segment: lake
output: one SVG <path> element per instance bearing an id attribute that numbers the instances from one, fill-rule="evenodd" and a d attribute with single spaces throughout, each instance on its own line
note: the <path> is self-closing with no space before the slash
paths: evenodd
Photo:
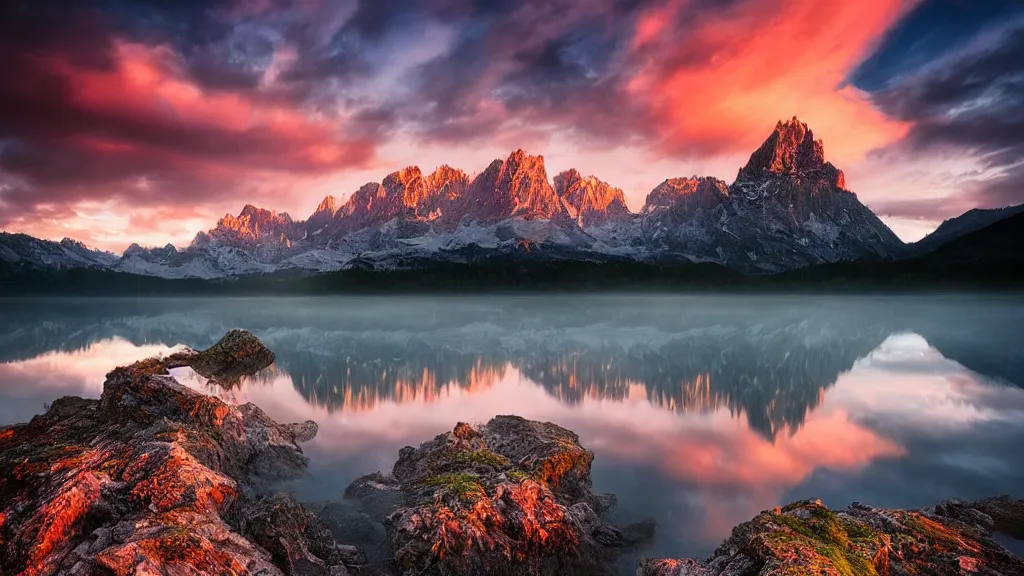
<path id="1" fill-rule="evenodd" d="M 623 573 L 631 573 L 637 556 L 706 556 L 739 524 L 767 508 L 813 496 L 836 508 L 857 501 L 892 507 L 921 507 L 949 497 L 972 499 L 1003 493 L 1024 496 L 1024 297 L 977 295 L 862 297 L 559 295 L 550 296 L 257 298 L 249 299 L 80 299 L 0 300 L 0 425 L 27 421 L 61 395 L 98 397 L 109 369 L 182 346 L 207 347 L 233 327 L 249 329 L 277 354 L 275 365 L 231 391 L 212 386 L 186 369 L 175 371 L 181 382 L 235 403 L 253 402 L 281 422 L 317 420 L 320 434 L 303 448 L 311 463 L 305 477 L 285 487 L 303 500 L 338 500 L 350 480 L 374 470 L 389 471 L 401 447 L 421 443 L 461 422 L 482 422 L 502 413 L 557 423 L 578 433 L 582 444 L 595 452 L 594 489 L 618 495 L 617 520 L 656 519 L 659 531 L 652 544 L 623 560 Z M 1006 543 L 1020 555 L 1020 543 Z"/>

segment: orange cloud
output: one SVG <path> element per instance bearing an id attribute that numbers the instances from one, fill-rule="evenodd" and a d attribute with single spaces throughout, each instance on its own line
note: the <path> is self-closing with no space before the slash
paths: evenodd
<path id="1" fill-rule="evenodd" d="M 811 0 L 752 0 L 724 12 L 702 13 L 698 22 L 688 20 L 688 0 L 670 0 L 644 13 L 636 22 L 631 49 L 640 66 L 627 85 L 627 93 L 649 108 L 665 150 L 695 150 L 705 153 L 754 150 L 776 120 L 797 115 L 825 139 L 831 157 L 840 163 L 861 158 L 866 151 L 891 142 L 905 133 L 908 126 L 885 117 L 850 86 L 842 87 L 847 74 L 909 5 L 906 0 L 867 0 L 858 3 Z"/>

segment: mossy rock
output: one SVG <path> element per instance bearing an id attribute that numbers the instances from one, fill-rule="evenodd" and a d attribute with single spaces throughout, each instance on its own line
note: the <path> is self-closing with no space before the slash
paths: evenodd
<path id="1" fill-rule="evenodd" d="M 872 559 L 875 552 L 882 544 L 876 533 L 870 528 L 852 521 L 845 521 L 835 512 L 817 502 L 804 501 L 787 506 L 780 511 L 769 514 L 767 520 L 782 528 L 765 533 L 763 537 L 764 549 L 757 552 L 770 564 L 775 563 L 779 575 L 816 573 L 840 576 L 878 576 Z"/>
<path id="2" fill-rule="evenodd" d="M 462 501 L 473 501 L 487 496 L 486 491 L 480 481 L 480 478 L 476 475 L 464 473 L 446 473 L 428 477 L 424 482 L 424 486 L 434 487 L 439 488 L 441 492 L 451 495 Z"/>

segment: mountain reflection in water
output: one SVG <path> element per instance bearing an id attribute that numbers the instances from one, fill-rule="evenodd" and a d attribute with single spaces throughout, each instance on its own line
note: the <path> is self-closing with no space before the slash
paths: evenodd
<path id="1" fill-rule="evenodd" d="M 108 369 L 182 345 L 205 348 L 234 326 L 253 330 L 278 356 L 274 366 L 232 390 L 211 385 L 187 369 L 174 371 L 180 381 L 233 402 L 253 401 L 280 421 L 317 420 L 321 434 L 305 448 L 311 459 L 309 476 L 292 488 L 306 499 L 337 499 L 348 481 L 366 472 L 390 468 L 401 446 L 422 442 L 462 421 L 483 421 L 503 412 L 552 421 L 574 430 L 595 453 L 595 488 L 619 494 L 621 517 L 655 516 L 661 526 L 654 545 L 642 554 L 704 555 L 736 524 L 767 508 L 801 497 L 821 497 L 827 504 L 840 506 L 856 500 L 901 507 L 926 505 L 947 497 L 976 498 L 1024 486 L 1024 458 L 1017 447 L 1024 438 L 1024 366 L 1019 345 L 1024 335 L 1024 305 L 1018 298 L 932 297 L 857 298 L 589 296 L 472 298 L 193 299 L 0 301 L 0 424 L 28 420 L 54 398 L 69 394 L 97 397 Z"/>

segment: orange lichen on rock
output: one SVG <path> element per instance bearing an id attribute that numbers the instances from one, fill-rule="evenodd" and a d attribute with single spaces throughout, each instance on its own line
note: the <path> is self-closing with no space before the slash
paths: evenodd
<path id="1" fill-rule="evenodd" d="M 880 545 L 871 560 L 872 565 L 879 576 L 890 576 L 891 571 L 890 562 L 890 555 L 892 552 L 890 542 L 890 537 L 884 534 L 880 536 Z"/>
<path id="2" fill-rule="evenodd" d="M 194 457 L 178 445 L 173 444 L 160 451 L 167 451 L 158 456 L 160 463 L 155 467 L 148 467 L 129 493 L 130 497 L 144 507 L 157 512 L 169 511 L 185 505 L 212 513 L 225 508 L 237 494 L 235 482 L 223 475 L 215 472 L 196 461 Z"/>
<path id="3" fill-rule="evenodd" d="M 181 530 L 170 530 L 166 536 L 143 539 L 110 548 L 97 555 L 96 560 L 97 564 L 119 576 L 153 572 L 158 573 L 172 573 L 176 571 L 203 574 L 250 574 L 245 562 L 229 550 L 226 550 L 204 537 Z"/>
<path id="4" fill-rule="evenodd" d="M 168 365 L 203 357 L 203 353 L 186 352 L 167 359 L 149 359 L 109 372 L 100 401 L 68 397 L 56 400 L 47 411 L 27 424 L 3 429 L 0 449 L 0 573 L 24 576 L 81 575 L 97 573 L 132 574 L 283 574 L 267 552 L 224 517 L 248 517 L 263 504 L 250 493 L 263 473 L 287 478 L 301 471 L 306 462 L 295 441 L 313 437 L 316 423 L 281 426 L 252 405 L 234 407 L 183 386 L 166 375 Z M 215 353 L 229 367 L 265 365 L 272 356 L 251 334 L 232 331 Z M 340 566 L 338 558 L 322 559 L 310 553 L 305 538 L 327 538 L 327 532 L 287 534 L 301 552 L 299 561 L 323 567 Z M 207 355 L 205 367 L 221 374 L 221 367 Z M 318 544 L 317 550 L 333 550 L 334 540 Z M 293 514 L 305 514 L 297 504 Z"/>
<path id="5" fill-rule="evenodd" d="M 208 397 L 194 398 L 191 408 L 187 408 L 190 417 L 197 419 L 204 423 L 215 427 L 219 427 L 223 425 L 225 417 L 230 413 L 230 408 L 226 405 L 220 402 L 212 402 L 213 398 Z"/>
<path id="6" fill-rule="evenodd" d="M 503 503 L 509 509 L 522 511 L 514 516 L 518 524 L 515 528 L 515 532 L 521 535 L 518 546 L 513 548 L 519 562 L 525 561 L 537 553 L 542 553 L 548 549 L 554 549 L 571 554 L 576 553 L 580 538 L 572 528 L 566 509 L 558 505 L 555 496 L 540 483 L 526 480 L 518 484 L 504 484 L 499 486 L 494 497 L 494 501 Z"/>
<path id="7" fill-rule="evenodd" d="M 54 499 L 44 504 L 29 523 L 24 527 L 22 539 L 28 553 L 28 567 L 22 574 L 28 576 L 46 573 L 46 567 L 50 564 L 49 557 L 52 553 L 66 552 L 69 544 L 69 536 L 80 524 L 93 502 L 99 498 L 100 484 L 89 472 L 81 472 L 70 479 L 66 488 Z"/>
<path id="8" fill-rule="evenodd" d="M 593 460 L 593 454 L 565 441 L 557 443 L 558 447 L 554 449 L 552 453 L 538 460 L 539 467 L 538 476 L 540 480 L 547 483 L 553 487 L 558 488 L 563 479 L 570 474 L 579 475 L 588 473 Z"/>

